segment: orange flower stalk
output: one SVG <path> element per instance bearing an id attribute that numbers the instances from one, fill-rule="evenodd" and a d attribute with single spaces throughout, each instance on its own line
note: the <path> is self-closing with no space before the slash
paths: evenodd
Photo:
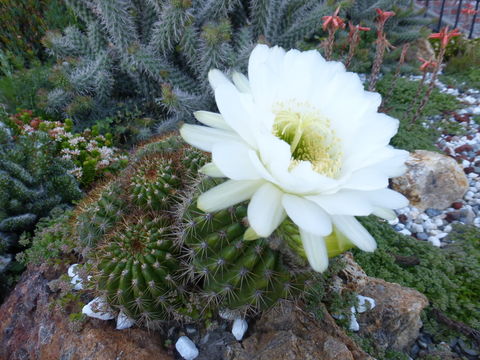
<path id="1" fill-rule="evenodd" d="M 429 86 L 422 99 L 419 106 L 416 111 L 411 121 L 411 124 L 414 124 L 420 116 L 424 109 L 433 90 L 445 53 L 448 44 L 453 37 L 456 37 L 462 35 L 458 29 L 454 29 L 449 31 L 449 27 L 447 26 L 442 28 L 439 33 L 434 33 L 429 36 L 429 38 L 440 39 L 440 50 L 436 60 L 435 61 L 431 60 L 427 62 L 423 59 L 420 60 L 424 62 L 420 68 L 423 72 L 422 67 L 425 69 L 423 77 L 423 81 L 425 81 L 426 73 L 429 68 L 432 68 L 432 74 Z M 422 82 L 421 84 L 422 88 L 423 86 Z"/>
<path id="2" fill-rule="evenodd" d="M 390 44 L 387 40 L 385 35 L 384 28 L 386 21 L 391 17 L 395 16 L 395 12 L 391 11 L 384 11 L 377 8 L 376 11 L 378 15 L 376 24 L 377 30 L 376 52 L 371 74 L 370 79 L 369 87 L 368 91 L 375 91 L 376 85 L 383 61 L 384 57 L 385 51 Z"/>
<path id="3" fill-rule="evenodd" d="M 372 30 L 368 27 L 364 27 L 359 25 L 353 25 L 350 21 L 349 26 L 349 33 L 348 38 L 349 46 L 349 50 L 345 64 L 345 67 L 348 68 L 352 60 L 359 43 L 360 43 L 360 32 L 363 31 L 368 31 Z"/>
<path id="4" fill-rule="evenodd" d="M 337 30 L 345 28 L 345 23 L 343 19 L 338 16 L 340 10 L 339 6 L 335 11 L 333 15 L 327 16 L 322 17 L 323 23 L 322 27 L 324 31 L 328 31 L 329 34 L 326 42 L 324 46 L 325 48 L 325 58 L 330 61 L 332 56 L 333 50 L 333 46 L 335 38 L 335 34 Z"/>

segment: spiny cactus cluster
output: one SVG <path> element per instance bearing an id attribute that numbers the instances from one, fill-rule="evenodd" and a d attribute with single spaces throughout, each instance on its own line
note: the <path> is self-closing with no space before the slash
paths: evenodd
<path id="1" fill-rule="evenodd" d="M 245 313 L 266 309 L 282 298 L 291 299 L 302 295 L 307 287 L 310 274 L 306 262 L 292 251 L 286 252 L 270 239 L 244 240 L 244 234 L 248 227 L 246 220 L 246 203 L 214 213 L 204 213 L 196 207 L 198 195 L 223 180 L 210 179 L 198 174 L 198 170 L 208 159 L 207 155 L 186 145 L 177 136 L 168 136 L 159 141 L 149 143 L 140 148 L 132 158 L 132 162 L 117 179 L 92 192 L 77 209 L 73 221 L 73 232 L 85 249 L 83 253 L 91 270 L 93 284 L 99 294 L 105 296 L 111 306 L 144 323 L 171 318 L 196 318 L 207 312 L 220 309 L 236 310 Z"/>
<path id="2" fill-rule="evenodd" d="M 213 107 L 213 98 L 207 82 L 207 73 L 212 68 L 245 70 L 248 57 L 255 43 L 259 41 L 290 48 L 321 29 L 322 17 L 332 11 L 331 2 L 322 0 L 221 0 L 198 1 L 184 0 L 66 0 L 67 4 L 85 24 L 85 32 L 74 26 L 64 29 L 63 34 L 49 33 L 44 42 L 54 56 L 61 61 L 52 74 L 59 86 L 48 94 L 48 108 L 51 112 L 68 115 L 80 122 L 112 115 L 118 103 L 124 103 L 133 99 L 144 104 L 154 104 L 166 114 L 172 123 L 179 120 L 192 119 L 191 112 L 199 108 L 207 109 Z"/>
<path id="3" fill-rule="evenodd" d="M 200 295 L 207 303 L 221 306 L 226 308 L 245 311 L 263 309 L 273 305 L 279 298 L 291 298 L 305 289 L 307 278 L 302 268 L 287 267 L 280 251 L 270 248 L 268 241 L 264 239 L 249 241 L 244 240 L 244 235 L 248 227 L 246 221 L 247 207 L 243 204 L 213 213 L 206 213 L 198 209 L 196 205 L 197 196 L 219 183 L 213 179 L 203 179 L 185 199 L 186 203 L 179 207 L 180 213 L 179 239 L 183 244 L 187 259 L 186 264 L 187 274 L 193 282 L 202 284 Z"/>
<path id="4" fill-rule="evenodd" d="M 97 287 L 106 297 L 110 304 L 118 308 L 131 318 L 149 320 L 163 320 L 170 314 L 174 312 L 174 304 L 179 302 L 176 280 L 173 275 L 178 269 L 178 261 L 174 255 L 177 255 L 168 231 L 168 221 L 149 213 L 138 216 L 131 216 L 123 220 L 107 238 L 97 251 L 98 264 Z"/>

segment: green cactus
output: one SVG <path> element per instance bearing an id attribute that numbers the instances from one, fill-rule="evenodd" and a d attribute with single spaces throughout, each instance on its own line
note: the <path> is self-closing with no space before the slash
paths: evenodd
<path id="1" fill-rule="evenodd" d="M 303 267 L 290 268 L 286 266 L 281 252 L 270 247 L 268 238 L 251 241 L 243 240 L 244 234 L 248 227 L 246 220 L 247 209 L 244 203 L 230 208 L 213 213 L 204 213 L 196 208 L 196 199 L 199 194 L 218 184 L 218 180 L 210 179 L 203 179 L 196 187 L 192 194 L 179 209 L 181 223 L 179 227 L 180 241 L 183 245 L 188 259 L 184 265 L 190 278 L 194 283 L 201 284 L 200 296 L 205 299 L 208 306 L 218 307 L 247 312 L 263 310 L 275 304 L 277 300 L 284 298 L 289 299 L 300 294 L 305 290 L 308 271 Z"/>
<path id="2" fill-rule="evenodd" d="M 105 295 L 109 303 L 114 307 L 122 311 L 129 317 L 146 321 L 163 320 L 171 316 L 180 303 L 179 299 L 180 292 L 175 279 L 174 274 L 179 268 L 173 243 L 169 236 L 169 221 L 148 213 L 139 217 L 133 216 L 129 217 L 108 236 L 104 244 L 96 250 L 97 264 L 98 273 L 96 279 L 98 290 Z"/>
<path id="3" fill-rule="evenodd" d="M 246 202 L 216 212 L 206 213 L 197 208 L 198 196 L 225 180 L 199 175 L 198 171 L 209 159 L 206 154 L 182 143 L 176 135 L 170 135 L 142 146 L 132 158 L 131 164 L 113 181 L 96 190 L 75 212 L 76 234 L 86 248 L 85 257 L 93 266 L 92 281 L 99 294 L 105 296 L 111 306 L 144 324 L 163 319 L 192 319 L 224 309 L 250 315 L 267 309 L 281 299 L 298 299 L 308 291 L 314 275 L 308 266 L 298 228 L 287 219 L 271 237 L 254 240 L 245 240 L 244 236 L 249 227 Z M 333 234 L 325 238 L 330 258 L 352 247 L 351 243 L 334 230 Z"/>
<path id="4" fill-rule="evenodd" d="M 104 236 L 107 231 L 113 227 L 117 220 L 123 215 L 125 203 L 121 196 L 122 194 L 121 188 L 115 183 L 108 183 L 90 194 L 79 206 L 77 210 L 78 214 L 76 217 L 76 231 L 79 238 L 84 245 L 90 246 L 94 245 Z"/>
<path id="5" fill-rule="evenodd" d="M 180 181 L 173 168 L 171 159 L 157 158 L 147 158 L 137 167 L 134 174 L 131 178 L 131 190 L 134 201 L 140 206 L 144 205 L 154 210 L 158 210 L 167 209 L 171 202 L 175 197 Z"/>
<path id="6" fill-rule="evenodd" d="M 200 108 L 213 110 L 213 96 L 207 80 L 207 73 L 212 68 L 245 71 L 249 54 L 257 41 L 292 48 L 321 29 L 322 17 L 332 12 L 335 7 L 332 1 L 308 1 L 287 0 L 283 1 L 245 0 L 238 1 L 142 0 L 131 1 L 117 0 L 68 0 L 67 4 L 84 24 L 82 31 L 72 26 L 63 30 L 63 34 L 49 33 L 45 42 L 49 52 L 59 60 L 61 71 L 68 84 L 59 83 L 56 89 L 48 93 L 47 110 L 53 114 L 66 112 L 76 120 L 77 125 L 83 126 L 92 120 L 114 115 L 120 103 L 142 104 L 146 109 L 151 109 L 156 118 L 175 123 L 179 121 L 193 121 L 192 111 Z"/>

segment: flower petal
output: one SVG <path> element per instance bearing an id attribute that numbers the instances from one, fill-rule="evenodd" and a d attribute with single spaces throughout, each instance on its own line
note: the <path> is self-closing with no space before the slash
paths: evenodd
<path id="1" fill-rule="evenodd" d="M 232 75 L 232 79 L 235 85 L 240 92 L 245 93 L 251 93 L 250 85 L 249 82 L 248 78 L 244 75 L 236 71 L 234 71 Z"/>
<path id="2" fill-rule="evenodd" d="M 208 126 L 214 127 L 214 128 L 227 130 L 232 131 L 232 128 L 228 125 L 220 114 L 207 111 L 195 111 L 194 114 L 195 118 L 200 122 Z"/>
<path id="3" fill-rule="evenodd" d="M 208 163 L 198 170 L 199 172 L 211 177 L 226 177 L 225 174 L 222 173 L 215 164 L 211 163 Z"/>
<path id="4" fill-rule="evenodd" d="M 283 193 L 275 186 L 269 183 L 265 183 L 254 193 L 248 206 L 248 219 L 250 226 L 254 229 L 256 233 L 263 237 L 268 237 L 281 223 L 286 218 L 286 214 L 281 203 Z"/>
<path id="5" fill-rule="evenodd" d="M 188 124 L 184 124 L 180 129 L 180 133 L 184 140 L 189 144 L 202 150 L 210 152 L 212 151 L 213 144 L 224 141 L 242 141 L 235 133 L 224 130 L 212 128 L 204 126 L 194 125 Z"/>
<path id="6" fill-rule="evenodd" d="M 223 209 L 249 199 L 263 183 L 263 181 L 254 180 L 256 181 L 245 180 L 241 181 L 229 180 L 215 187 L 200 195 L 197 202 L 198 208 L 206 212 L 211 212 Z"/>
<path id="7" fill-rule="evenodd" d="M 324 210 L 314 203 L 301 197 L 288 194 L 285 194 L 282 199 L 282 204 L 287 214 L 298 227 L 303 229 L 309 233 L 320 236 L 328 236 L 332 231 L 332 225 L 329 216 Z"/>
<path id="8" fill-rule="evenodd" d="M 324 238 L 307 232 L 300 228 L 300 233 L 304 249 L 308 259 L 309 263 L 313 270 L 320 272 L 325 271 L 328 267 L 328 262 L 329 262 L 327 249 Z"/>
<path id="9" fill-rule="evenodd" d="M 361 250 L 369 252 L 373 252 L 376 248 L 376 241 L 360 223 L 352 216 L 334 215 L 330 218 L 332 218 L 333 223 L 339 231 L 343 234 L 355 245 Z"/>
<path id="10" fill-rule="evenodd" d="M 231 84 L 227 77 L 226 77 L 224 73 L 217 69 L 213 69 L 209 71 L 208 75 L 208 79 L 213 90 L 214 90 L 218 87 L 224 84 Z"/>
<path id="11" fill-rule="evenodd" d="M 396 214 L 393 210 L 389 209 L 383 208 L 377 207 L 379 208 L 374 208 L 374 211 L 371 213 L 374 214 L 376 216 L 386 220 L 393 220 L 398 217 L 397 216 Z"/>
<path id="12" fill-rule="evenodd" d="M 244 100 L 241 94 L 234 85 L 228 82 L 220 85 L 215 88 L 215 97 L 218 109 L 228 125 L 246 142 L 251 146 L 255 148 L 255 139 L 252 130 L 254 126 L 251 122 L 252 120 L 242 101 Z"/>
<path id="13" fill-rule="evenodd" d="M 212 162 L 217 166 L 220 171 L 228 177 L 234 180 L 249 180 L 260 179 L 261 177 L 255 166 L 251 162 L 249 154 L 250 148 L 244 144 L 236 142 L 224 142 L 215 144 L 212 148 Z"/>
<path id="14" fill-rule="evenodd" d="M 341 190 L 336 193 L 329 195 L 320 195 L 306 196 L 307 199 L 314 202 L 325 210 L 329 215 L 344 215 L 367 216 L 374 210 L 371 204 L 368 200 L 368 192 L 351 190 Z"/>

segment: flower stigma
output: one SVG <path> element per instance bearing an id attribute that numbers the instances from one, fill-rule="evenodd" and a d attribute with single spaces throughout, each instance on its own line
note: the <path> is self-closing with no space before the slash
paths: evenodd
<path id="1" fill-rule="evenodd" d="M 284 103 L 277 103 L 272 110 L 275 115 L 273 127 L 273 134 L 290 145 L 291 154 L 292 156 L 290 170 L 294 168 L 302 161 L 307 161 L 311 163 L 314 170 L 323 175 L 333 178 L 337 178 L 340 174 L 343 155 L 341 149 L 341 142 L 331 125 L 330 120 L 306 103 L 299 103 L 291 101 L 288 104 Z"/>

